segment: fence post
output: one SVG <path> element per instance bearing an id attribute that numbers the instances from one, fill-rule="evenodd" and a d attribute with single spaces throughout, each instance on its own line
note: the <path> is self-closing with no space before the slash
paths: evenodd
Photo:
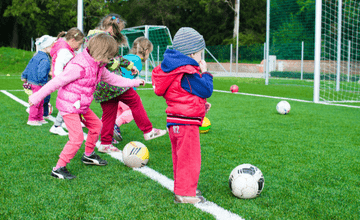
<path id="1" fill-rule="evenodd" d="M 232 44 L 230 44 L 230 75 L 232 72 Z"/>
<path id="2" fill-rule="evenodd" d="M 303 80 L 303 63 L 304 59 L 303 61 L 304 57 L 304 41 L 302 41 L 302 45 L 301 56 L 301 80 Z"/>

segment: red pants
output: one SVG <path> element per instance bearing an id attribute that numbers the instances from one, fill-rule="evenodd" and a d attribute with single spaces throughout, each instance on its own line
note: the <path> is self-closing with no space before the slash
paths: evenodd
<path id="1" fill-rule="evenodd" d="M 29 114 L 28 121 L 39 121 L 43 120 L 44 109 L 43 104 L 44 104 L 44 100 L 42 100 L 42 101 L 35 105 L 30 106 L 29 110 Z M 43 86 L 35 85 L 31 85 L 31 86 L 33 93 L 34 93 L 41 89 L 42 87 Z"/>
<path id="2" fill-rule="evenodd" d="M 117 115 L 118 103 L 120 101 L 129 106 L 133 115 L 134 120 L 139 129 L 145 133 L 149 133 L 152 129 L 152 125 L 142 104 L 140 97 L 132 87 L 124 93 L 114 98 L 104 102 L 100 102 L 103 111 L 102 118 L 103 127 L 101 131 L 101 144 L 107 145 L 112 143 L 113 132 L 116 118 Z"/>
<path id="3" fill-rule="evenodd" d="M 182 196 L 196 196 L 196 191 L 198 183 L 200 173 L 201 165 L 201 154 L 200 143 L 199 126 L 193 125 L 189 125 L 185 126 L 169 126 L 169 134 L 172 147 L 173 170 L 174 176 L 174 194 Z"/>
<path id="4" fill-rule="evenodd" d="M 102 124 L 100 120 L 93 111 L 89 109 L 86 114 L 82 114 L 85 120 L 81 120 L 80 114 L 67 114 L 63 116 L 64 121 L 67 128 L 69 132 L 69 140 L 64 147 L 60 155 L 60 159 L 58 161 L 57 165 L 61 167 L 62 166 L 66 166 L 70 161 L 76 154 L 81 147 L 84 140 L 84 136 L 82 127 L 81 122 L 88 128 L 88 132 L 87 139 L 85 143 L 85 153 L 92 153 L 98 140 L 101 129 Z"/>

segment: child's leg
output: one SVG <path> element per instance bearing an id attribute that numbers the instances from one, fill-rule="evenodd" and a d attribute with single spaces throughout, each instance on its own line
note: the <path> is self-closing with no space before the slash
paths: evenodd
<path id="1" fill-rule="evenodd" d="M 102 117 L 101 122 L 102 120 L 101 139 L 101 144 L 104 145 L 111 145 L 114 130 L 114 126 L 116 118 L 117 111 L 119 99 L 120 96 L 114 98 L 107 101 L 103 102 L 100 103 L 103 111 Z"/>
<path id="2" fill-rule="evenodd" d="M 70 161 L 76 154 L 80 148 L 84 139 L 84 137 L 79 114 L 67 114 L 63 116 L 65 123 L 69 132 L 69 139 L 60 155 L 60 159 L 58 161 L 56 168 L 63 167 L 67 165 Z"/>
<path id="3" fill-rule="evenodd" d="M 133 117 L 135 122 L 138 127 L 144 134 L 149 132 L 152 131 L 152 124 L 149 119 L 139 96 L 133 88 L 130 88 L 130 89 L 121 95 L 119 96 L 121 101 L 130 107 Z"/>
<path id="4" fill-rule="evenodd" d="M 190 125 L 186 126 L 169 126 L 169 134 L 172 145 L 172 151 L 174 179 L 174 191 L 175 195 L 186 196 L 196 196 L 196 191 L 198 183 L 200 173 L 201 165 L 201 155 L 200 144 L 199 127 L 197 126 Z"/>
<path id="5" fill-rule="evenodd" d="M 126 124 L 130 122 L 134 119 L 132 113 L 130 109 L 126 110 L 121 112 L 123 113 L 117 115 L 116 122 L 116 123 L 119 127 L 124 124 Z"/>
<path id="6" fill-rule="evenodd" d="M 43 112 L 39 110 L 42 109 L 43 109 L 43 102 L 45 101 L 42 101 L 38 103 L 38 104 L 30 106 L 29 111 L 29 116 L 28 121 L 37 121 L 42 120 L 42 119 L 40 119 L 39 115 Z M 41 89 L 41 86 L 36 85 L 32 85 L 32 89 L 33 93 L 34 93 Z M 42 115 L 41 116 L 41 118 L 42 118 Z"/>
<path id="7" fill-rule="evenodd" d="M 94 112 L 90 109 L 89 109 L 87 113 L 83 115 L 85 119 L 85 121 L 82 121 L 88 129 L 88 133 L 86 142 L 85 143 L 85 153 L 86 155 L 90 155 L 93 152 L 96 145 L 97 140 L 98 142 L 100 132 L 102 127 L 102 123 L 101 121 Z"/>
<path id="8" fill-rule="evenodd" d="M 43 109 L 44 112 L 43 116 L 48 116 L 49 114 L 49 104 L 51 96 L 52 95 L 48 95 L 44 100 Z"/>
<path id="9" fill-rule="evenodd" d="M 64 121 L 62 115 L 61 117 L 60 111 L 59 111 L 55 120 L 54 125 L 57 127 L 61 126 Z"/>

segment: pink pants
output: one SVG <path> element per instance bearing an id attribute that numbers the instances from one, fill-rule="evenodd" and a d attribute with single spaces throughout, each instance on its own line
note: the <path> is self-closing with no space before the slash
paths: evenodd
<path id="1" fill-rule="evenodd" d="M 81 147 L 84 140 L 84 136 L 82 128 L 81 122 L 88 128 L 88 132 L 87 139 L 85 143 L 85 153 L 92 153 L 98 140 L 102 125 L 101 121 L 91 109 L 89 109 L 86 114 L 83 114 L 84 120 L 81 119 L 81 115 L 77 114 L 65 114 L 63 117 L 64 121 L 69 133 L 69 139 L 59 157 L 61 158 L 58 161 L 57 166 L 66 166 L 70 161 L 76 154 Z"/>
<path id="2" fill-rule="evenodd" d="M 131 88 L 124 93 L 116 97 L 104 102 L 100 102 L 103 111 L 102 118 L 103 127 L 101 131 L 101 144 L 107 145 L 112 143 L 113 132 L 115 123 L 118 106 L 119 101 L 120 101 L 129 106 L 133 115 L 134 120 L 139 129 L 145 133 L 149 133 L 152 129 L 152 125 L 142 104 L 141 100 L 139 96 L 133 88 Z"/>
<path id="3" fill-rule="evenodd" d="M 200 143 L 199 126 L 193 125 L 189 125 L 185 126 L 169 126 L 169 135 L 172 146 L 173 171 L 174 175 L 174 194 L 182 196 L 196 196 L 196 191 L 198 183 L 200 173 L 201 165 L 201 154 Z"/>
<path id="4" fill-rule="evenodd" d="M 42 100 L 42 101 L 35 105 L 30 106 L 29 110 L 29 114 L 28 121 L 39 121 L 43 120 L 44 108 L 43 109 L 44 100 Z M 43 87 L 39 85 L 31 85 L 31 86 L 33 93 L 34 93 L 41 89 Z"/>
<path id="5" fill-rule="evenodd" d="M 122 124 L 126 124 L 130 122 L 134 119 L 131 111 L 129 107 L 130 106 L 128 106 L 122 102 L 119 102 L 118 105 L 118 107 L 116 119 L 116 124 L 120 127 Z"/>

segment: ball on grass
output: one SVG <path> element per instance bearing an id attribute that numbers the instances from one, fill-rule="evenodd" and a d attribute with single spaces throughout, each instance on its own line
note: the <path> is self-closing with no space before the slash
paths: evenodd
<path id="1" fill-rule="evenodd" d="M 230 91 L 233 93 L 235 93 L 239 91 L 239 87 L 237 85 L 233 85 L 230 87 Z"/>

